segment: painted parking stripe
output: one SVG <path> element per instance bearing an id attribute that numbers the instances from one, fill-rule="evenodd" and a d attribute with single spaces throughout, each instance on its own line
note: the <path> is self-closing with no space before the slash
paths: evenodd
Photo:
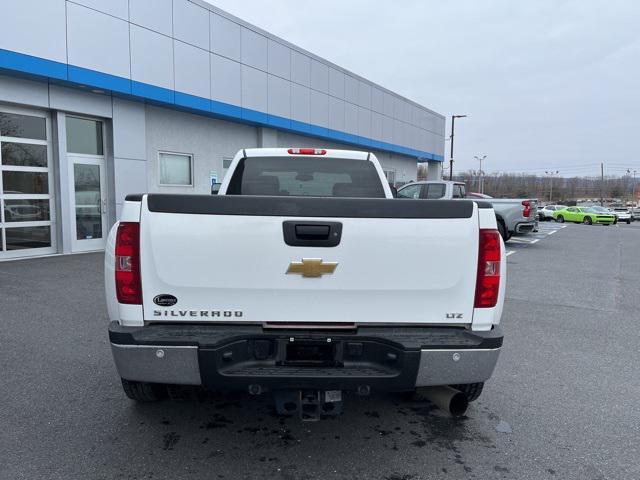
<path id="1" fill-rule="evenodd" d="M 533 240 L 529 240 L 518 238 L 512 238 L 507 241 L 509 242 L 519 244 L 531 244 L 537 242 L 535 241 L 539 241 L 537 239 Z"/>
<path id="2" fill-rule="evenodd" d="M 517 252 L 510 250 L 508 250 L 507 252 L 506 250 L 506 255 L 507 257 Z"/>

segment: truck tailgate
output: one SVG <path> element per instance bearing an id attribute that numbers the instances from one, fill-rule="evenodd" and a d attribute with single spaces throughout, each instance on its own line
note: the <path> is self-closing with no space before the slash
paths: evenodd
<path id="1" fill-rule="evenodd" d="M 464 201 L 274 197 L 150 195 L 143 197 L 140 222 L 141 264 L 144 320 L 155 322 L 237 322 L 254 323 L 279 322 L 330 323 L 467 324 L 472 322 L 478 249 L 478 212 L 476 203 Z M 284 241 L 283 222 L 323 225 L 336 222 L 342 226 L 336 246 L 291 246 Z M 301 273 L 317 274 L 318 258 L 325 266 L 321 276 L 307 277 Z"/>

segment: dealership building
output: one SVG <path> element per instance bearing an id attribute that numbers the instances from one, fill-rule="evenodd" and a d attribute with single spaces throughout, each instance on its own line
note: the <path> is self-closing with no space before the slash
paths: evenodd
<path id="1" fill-rule="evenodd" d="M 400 184 L 416 179 L 418 163 L 426 163 L 429 178 L 439 178 L 443 158 L 445 117 L 199 0 L 22 0 L 2 3 L 0 37 L 0 260 L 30 256 L 102 250 L 109 229 L 118 217 L 126 194 L 146 192 L 210 194 L 211 184 L 222 180 L 234 154 L 243 147 L 324 147 L 367 150 L 376 153 L 390 182 Z"/>

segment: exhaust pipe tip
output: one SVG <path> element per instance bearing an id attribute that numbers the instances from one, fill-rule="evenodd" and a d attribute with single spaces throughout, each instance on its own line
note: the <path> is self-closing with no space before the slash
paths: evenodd
<path id="1" fill-rule="evenodd" d="M 421 387 L 417 389 L 418 393 L 426 398 L 432 403 L 444 411 L 455 417 L 459 417 L 465 414 L 469 404 L 467 397 L 465 394 L 449 386 L 432 386 L 428 387 Z"/>

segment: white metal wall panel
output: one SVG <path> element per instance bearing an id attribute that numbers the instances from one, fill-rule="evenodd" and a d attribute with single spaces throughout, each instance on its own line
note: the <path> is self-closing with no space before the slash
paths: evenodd
<path id="1" fill-rule="evenodd" d="M 112 117 L 112 103 L 110 95 L 95 93 L 85 90 L 80 90 L 76 88 L 70 88 L 52 84 L 49 88 L 49 108 L 57 110 L 63 110 L 69 112 L 108 118 Z"/>
<path id="2" fill-rule="evenodd" d="M 345 102 L 345 130 L 346 132 L 354 135 L 358 135 L 358 107 L 351 103 Z"/>
<path id="3" fill-rule="evenodd" d="M 324 93 L 328 93 L 329 75 L 329 69 L 327 65 L 316 60 L 312 58 L 311 62 L 310 83 L 311 88 Z"/>
<path id="4" fill-rule="evenodd" d="M 268 63 L 267 59 L 268 55 L 268 43 L 266 37 L 244 27 L 241 27 L 241 60 L 243 64 L 253 67 L 266 72 L 268 68 Z"/>
<path id="5" fill-rule="evenodd" d="M 371 112 L 371 137 L 376 140 L 382 141 L 384 140 L 383 135 L 383 115 L 379 113 L 375 112 Z"/>
<path id="6" fill-rule="evenodd" d="M 353 104 L 358 104 L 359 96 L 359 81 L 355 78 L 349 75 L 345 75 L 345 100 Z"/>
<path id="7" fill-rule="evenodd" d="M 339 99 L 329 95 L 329 111 L 328 124 L 329 128 L 339 131 L 345 131 L 345 104 L 344 100 Z"/>
<path id="8" fill-rule="evenodd" d="M 173 23 L 172 0 L 130 0 L 129 5 L 129 13 L 131 22 L 143 27 L 150 29 L 168 36 L 173 36 Z"/>
<path id="9" fill-rule="evenodd" d="M 358 135 L 368 138 L 372 137 L 371 136 L 371 111 L 368 109 L 362 107 L 358 107 Z"/>
<path id="10" fill-rule="evenodd" d="M 81 4 L 94 10 L 125 20 L 129 20 L 128 4 L 128 0 L 74 0 L 75 3 Z"/>
<path id="11" fill-rule="evenodd" d="M 358 92 L 358 105 L 365 108 L 370 109 L 371 107 L 371 86 L 367 83 L 359 81 Z"/>
<path id="12" fill-rule="evenodd" d="M 404 134 L 406 130 L 404 127 L 404 123 L 397 119 L 393 119 L 393 138 L 392 143 L 399 144 L 397 145 L 402 145 L 404 141 Z"/>
<path id="13" fill-rule="evenodd" d="M 311 59 L 307 56 L 292 49 L 291 54 L 291 79 L 292 81 L 304 86 L 310 86 L 310 64 Z"/>
<path id="14" fill-rule="evenodd" d="M 209 49 L 209 26 L 208 11 L 201 7 L 187 0 L 173 0 L 173 25 L 174 37 L 187 43 L 189 43 L 203 49 Z"/>
<path id="15" fill-rule="evenodd" d="M 291 78 L 291 51 L 288 47 L 270 39 L 268 41 L 268 73 L 275 75 L 288 80 Z"/>
<path id="16" fill-rule="evenodd" d="M 130 78 L 129 26 L 127 22 L 82 6 L 68 3 L 67 10 L 67 30 L 68 58 L 69 64 L 86 68 L 126 78 Z"/>
<path id="17" fill-rule="evenodd" d="M 115 200 L 116 204 L 122 204 L 127 194 L 148 192 L 147 179 L 147 162 L 143 160 L 121 158 L 115 157 L 114 162 L 115 186 Z"/>
<path id="18" fill-rule="evenodd" d="M 262 112 L 267 112 L 268 108 L 267 89 L 268 91 L 267 73 L 242 64 L 242 107 Z"/>
<path id="19" fill-rule="evenodd" d="M 380 113 L 384 113 L 384 92 L 380 89 L 374 86 L 371 92 L 371 109 L 376 112 Z"/>
<path id="20" fill-rule="evenodd" d="M 292 94 L 291 109 L 292 119 L 300 122 L 309 123 L 310 113 L 310 89 L 304 86 L 293 83 L 291 85 L 291 96 Z"/>
<path id="21" fill-rule="evenodd" d="M 389 143 L 393 143 L 394 137 L 393 133 L 394 129 L 394 119 L 385 115 L 383 118 L 383 141 Z"/>
<path id="22" fill-rule="evenodd" d="M 241 29 L 240 25 L 234 22 L 214 13 L 210 13 L 210 51 L 217 54 L 231 59 L 236 61 L 240 61 L 241 53 Z"/>
<path id="23" fill-rule="evenodd" d="M 131 101 L 113 97 L 113 153 L 114 157 L 134 159 L 146 159 L 145 116 L 145 105 L 139 102 Z"/>
<path id="24" fill-rule="evenodd" d="M 324 93 L 319 92 L 312 89 L 310 92 L 310 123 L 319 126 L 327 128 L 328 126 L 328 95 Z"/>
<path id="25" fill-rule="evenodd" d="M 211 99 L 239 106 L 241 105 L 241 77 L 241 64 L 229 59 L 215 54 L 211 54 Z"/>
<path id="26" fill-rule="evenodd" d="M 268 75 L 268 113 L 272 115 L 276 115 L 280 117 L 290 118 L 291 112 L 291 83 L 288 81 L 273 75 Z"/>
<path id="27" fill-rule="evenodd" d="M 210 54 L 206 51 L 174 39 L 175 88 L 175 90 L 204 98 L 209 98 L 210 92 Z"/>
<path id="28" fill-rule="evenodd" d="M 40 57 L 60 62 L 66 62 L 65 0 L 21 0 L 19 1 L 4 1 L 0 7 L 0 18 L 5 19 L 0 22 L 0 48 Z M 34 12 L 38 12 L 37 16 Z"/>
<path id="29" fill-rule="evenodd" d="M 383 92 L 383 114 L 389 117 L 392 118 L 394 117 L 394 111 L 395 107 L 394 103 L 395 97 L 387 92 Z"/>
<path id="30" fill-rule="evenodd" d="M 131 24 L 131 76 L 133 80 L 169 89 L 174 89 L 173 39 L 157 33 Z"/>
<path id="31" fill-rule="evenodd" d="M 329 94 L 339 99 L 345 99 L 345 74 L 339 70 L 333 67 L 329 67 Z"/>
<path id="32" fill-rule="evenodd" d="M 44 82 L 32 81 L 21 78 L 17 78 L 0 75 L 0 102 L 8 102 L 48 108 L 49 104 L 48 89 L 48 84 Z"/>

